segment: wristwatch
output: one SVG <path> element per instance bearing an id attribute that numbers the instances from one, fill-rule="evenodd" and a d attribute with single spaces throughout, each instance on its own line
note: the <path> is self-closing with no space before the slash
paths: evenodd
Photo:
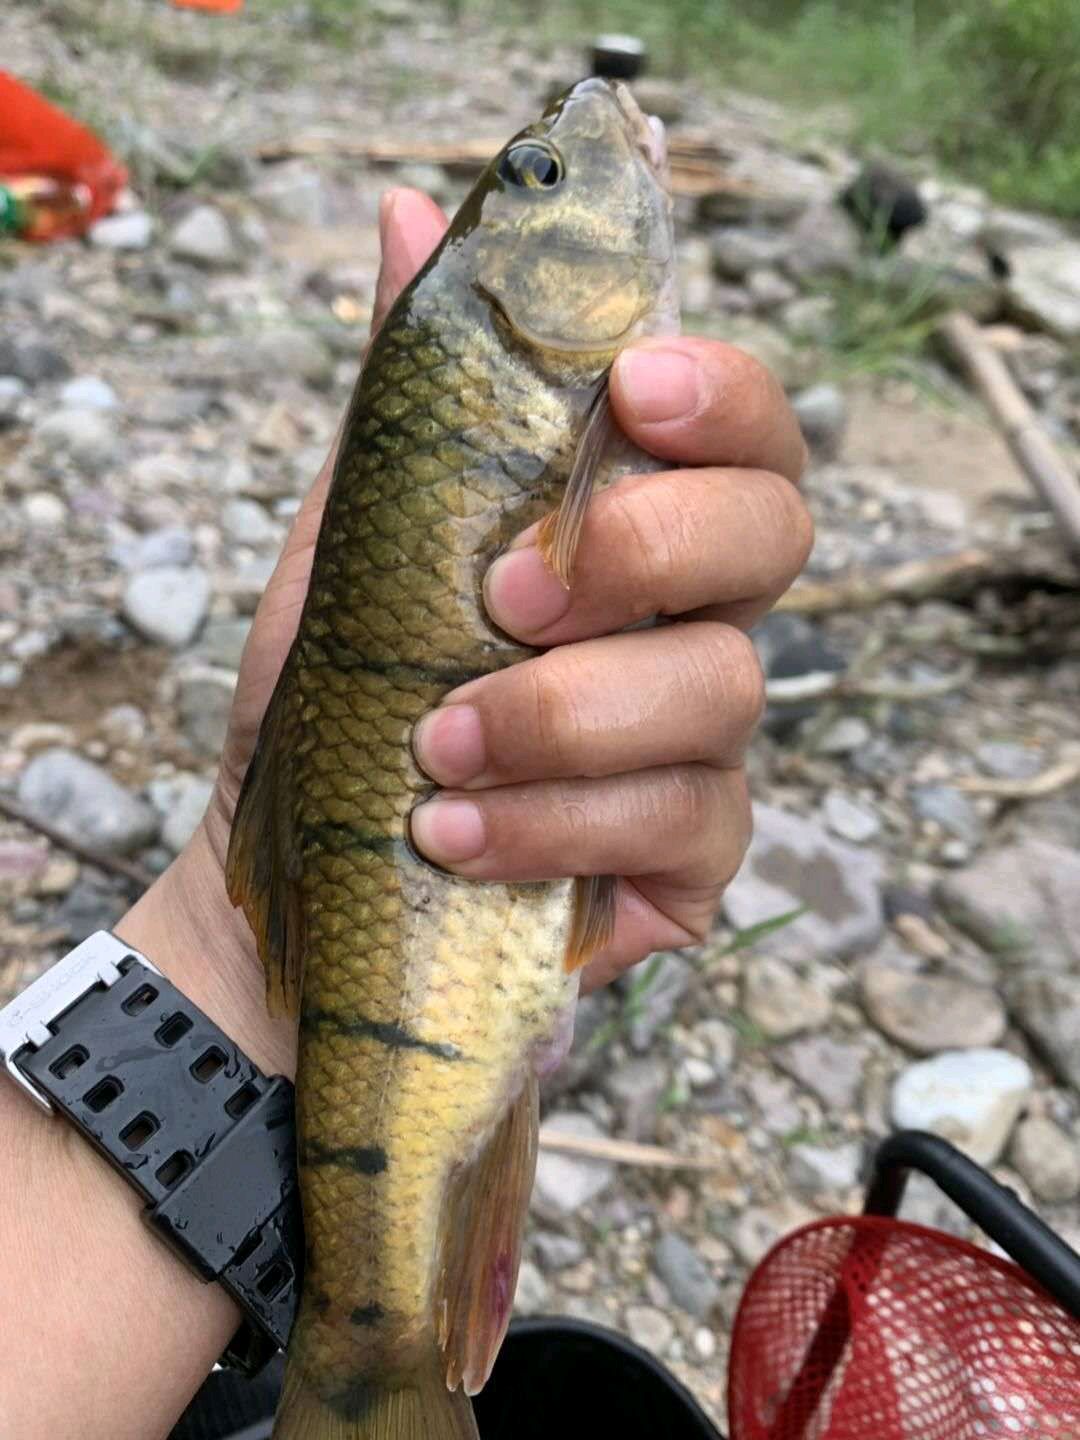
<path id="1" fill-rule="evenodd" d="M 267 1076 L 142 955 L 104 930 L 85 940 L 0 1010 L 0 1063 L 29 1100 L 72 1123 L 144 1198 L 147 1224 L 206 1281 L 217 1281 L 233 1296 L 246 1317 L 219 1363 L 254 1375 L 286 1343 L 293 1321 L 302 1278 L 303 1236 L 296 1177 L 293 1085 L 283 1076 Z"/>

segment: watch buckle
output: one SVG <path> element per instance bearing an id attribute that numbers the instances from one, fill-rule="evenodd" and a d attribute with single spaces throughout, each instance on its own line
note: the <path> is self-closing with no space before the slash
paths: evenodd
<path id="1" fill-rule="evenodd" d="M 48 1026 L 98 985 L 110 988 L 121 976 L 120 965 L 130 957 L 155 973 L 161 973 L 141 953 L 126 945 L 108 931 L 98 931 L 54 964 L 0 1010 L 0 1061 L 9 1076 L 43 1110 L 53 1114 L 52 1102 L 19 1068 L 16 1056 L 26 1048 L 38 1049 L 53 1036 Z"/>

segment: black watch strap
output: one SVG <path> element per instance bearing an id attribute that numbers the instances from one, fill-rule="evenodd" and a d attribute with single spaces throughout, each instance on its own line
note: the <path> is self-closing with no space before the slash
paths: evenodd
<path id="1" fill-rule="evenodd" d="M 140 955 L 105 931 L 81 944 L 0 1013 L 0 1059 L 36 1101 L 60 1112 L 117 1168 L 146 1201 L 147 1223 L 207 1281 L 219 1281 L 241 1306 L 246 1317 L 221 1362 L 253 1374 L 287 1341 L 295 1313 L 302 1271 L 303 1238 L 295 1164 L 293 1086 L 283 1076 L 266 1077 L 217 1026 Z"/>

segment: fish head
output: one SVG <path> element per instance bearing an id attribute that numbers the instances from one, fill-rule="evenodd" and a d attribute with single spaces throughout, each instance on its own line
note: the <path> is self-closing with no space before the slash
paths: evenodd
<path id="1" fill-rule="evenodd" d="M 604 368 L 626 342 L 660 326 L 657 318 L 668 308 L 674 277 L 672 218 L 662 126 L 644 115 L 625 86 L 593 78 L 578 83 L 553 103 L 539 120 L 522 131 L 492 160 L 454 221 L 446 244 L 460 247 L 474 291 L 486 301 L 518 342 L 538 350 L 589 357 Z"/>

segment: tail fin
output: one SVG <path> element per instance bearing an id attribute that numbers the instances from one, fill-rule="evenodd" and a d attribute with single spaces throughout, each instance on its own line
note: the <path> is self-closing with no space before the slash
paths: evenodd
<path id="1" fill-rule="evenodd" d="M 341 1407 L 326 1403 L 307 1383 L 296 1363 L 287 1362 L 283 1389 L 271 1440 L 479 1440 L 471 1404 L 463 1390 L 448 1391 L 440 1362 L 433 1351 L 431 1363 L 399 1389 L 383 1388 L 375 1381 L 356 1405 Z"/>

